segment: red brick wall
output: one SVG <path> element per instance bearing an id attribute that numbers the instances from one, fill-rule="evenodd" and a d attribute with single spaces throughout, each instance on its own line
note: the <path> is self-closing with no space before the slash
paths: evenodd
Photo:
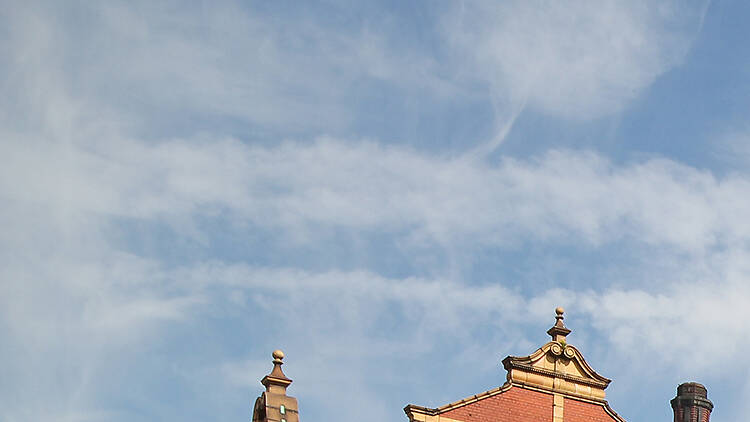
<path id="1" fill-rule="evenodd" d="M 540 392 L 512 386 L 508 391 L 446 412 L 441 414 L 441 416 L 466 422 L 553 422 L 553 394 Z M 565 398 L 564 409 L 563 413 L 565 422 L 612 422 L 616 420 L 606 412 L 603 406 L 573 399 Z"/>
<path id="2" fill-rule="evenodd" d="M 553 413 L 553 395 L 549 393 L 543 393 L 512 386 L 508 391 L 446 412 L 440 415 L 453 419 L 469 422 L 551 422 Z"/>
<path id="3" fill-rule="evenodd" d="M 611 422 L 616 420 L 606 412 L 603 406 L 567 398 L 565 397 L 563 417 L 565 422 Z"/>
<path id="4" fill-rule="evenodd" d="M 684 422 L 684 412 L 689 410 L 690 414 L 689 421 L 709 422 L 710 416 L 710 411 L 707 409 L 700 409 L 696 406 L 692 406 L 688 407 L 679 407 L 674 410 L 674 422 Z"/>

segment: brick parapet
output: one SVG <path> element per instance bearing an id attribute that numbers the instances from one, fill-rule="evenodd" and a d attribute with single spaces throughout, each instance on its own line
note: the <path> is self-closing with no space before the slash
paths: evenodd
<path id="1" fill-rule="evenodd" d="M 623 420 L 612 411 L 605 402 L 600 401 L 582 400 L 546 391 L 513 385 L 507 385 L 502 388 L 495 390 L 491 393 L 463 402 L 459 402 L 448 408 L 436 409 L 429 409 L 416 406 L 407 406 L 406 411 L 411 421 L 418 422 L 516 422 L 520 421 L 561 422 L 569 421 L 574 422 L 623 422 Z"/>
<path id="2" fill-rule="evenodd" d="M 513 387 L 500 394 L 486 398 L 446 412 L 441 415 L 451 419 L 463 421 L 494 422 L 516 422 L 522 420 L 532 420 L 539 421 L 552 420 L 553 402 L 553 395 L 517 387 Z"/>

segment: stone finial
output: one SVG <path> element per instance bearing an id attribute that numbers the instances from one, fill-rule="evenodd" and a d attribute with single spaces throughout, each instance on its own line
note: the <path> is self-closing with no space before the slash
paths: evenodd
<path id="1" fill-rule="evenodd" d="M 278 365 L 283 365 L 283 360 L 285 356 L 282 350 L 278 349 L 272 352 L 273 362 L 275 366 Z"/>
<path id="2" fill-rule="evenodd" d="M 278 349 L 272 352 L 273 361 L 272 362 L 274 366 L 270 374 L 266 375 L 260 382 L 266 387 L 266 391 L 281 394 L 286 394 L 286 387 L 292 383 L 292 380 L 285 376 L 281 368 L 283 364 L 284 352 Z"/>
<path id="3" fill-rule="evenodd" d="M 552 338 L 553 341 L 562 342 L 566 342 L 566 336 L 572 331 L 565 326 L 563 321 L 564 319 L 564 310 L 562 307 L 558 307 L 555 309 L 556 315 L 556 321 L 553 327 L 550 328 L 547 332 Z"/>

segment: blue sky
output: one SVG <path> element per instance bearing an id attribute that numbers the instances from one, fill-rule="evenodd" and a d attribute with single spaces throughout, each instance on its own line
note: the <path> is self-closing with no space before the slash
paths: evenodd
<path id="1" fill-rule="evenodd" d="M 750 165 L 748 3 L 738 2 L 597 2 L 382 2 L 377 4 L 270 2 L 4 2 L 0 16 L 0 224 L 0 419 L 80 421 L 247 420 L 275 348 L 283 348 L 304 421 L 406 420 L 401 410 L 407 402 L 435 407 L 503 384 L 502 357 L 529 354 L 546 341 L 556 305 L 566 307 L 570 338 L 598 372 L 614 380 L 607 391 L 611 406 L 629 421 L 671 419 L 668 401 L 681 381 L 703 381 L 715 406 L 713 422 L 740 420 L 747 414 L 750 390 L 744 352 L 750 345 L 747 305 L 750 300 Z"/>

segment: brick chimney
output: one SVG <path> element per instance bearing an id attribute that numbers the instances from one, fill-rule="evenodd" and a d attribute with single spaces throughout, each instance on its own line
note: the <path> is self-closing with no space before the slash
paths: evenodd
<path id="1" fill-rule="evenodd" d="M 713 408 L 713 404 L 707 397 L 707 388 L 701 384 L 694 382 L 689 382 L 678 385 L 677 392 L 677 396 L 670 401 L 674 414 L 674 422 L 709 422 L 710 414 Z"/>

